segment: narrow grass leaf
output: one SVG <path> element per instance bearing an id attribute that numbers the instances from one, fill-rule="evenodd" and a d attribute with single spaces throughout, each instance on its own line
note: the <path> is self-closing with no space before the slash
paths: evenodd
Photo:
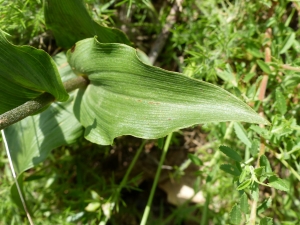
<path id="1" fill-rule="evenodd" d="M 257 208 L 257 214 L 261 214 L 265 212 L 265 210 L 266 210 L 271 207 L 272 202 L 272 198 L 267 198 L 269 199 L 265 199 Z"/>
<path id="2" fill-rule="evenodd" d="M 188 154 L 188 158 L 196 165 L 199 166 L 203 165 L 203 163 L 199 158 L 199 157 L 192 154 Z"/>
<path id="3" fill-rule="evenodd" d="M 85 128 L 85 138 L 97 144 L 108 145 L 112 143 L 114 138 L 123 135 L 131 135 L 147 139 L 154 139 L 162 137 L 176 130 L 198 124 L 212 122 L 231 121 L 240 121 L 256 123 L 269 123 L 257 114 L 246 104 L 239 99 L 222 89 L 214 85 L 187 77 L 181 74 L 168 71 L 142 63 L 137 56 L 136 50 L 126 45 L 120 44 L 107 44 L 101 43 L 95 38 L 89 38 L 76 43 L 73 49 L 68 51 L 68 61 L 75 72 L 88 77 L 90 84 L 85 90 L 79 90 L 74 107 L 74 111 L 77 118 Z"/>
<path id="4" fill-rule="evenodd" d="M 268 64 L 261 60 L 258 60 L 256 61 L 258 65 L 265 73 L 269 74 L 273 73 L 272 72 Z"/>
<path id="5" fill-rule="evenodd" d="M 248 187 L 251 183 L 251 179 L 247 179 L 249 180 L 246 180 L 237 187 L 237 190 L 242 190 Z"/>
<path id="6" fill-rule="evenodd" d="M 235 225 L 239 225 L 240 224 L 242 220 L 242 216 L 240 208 L 236 205 L 238 204 L 235 204 L 230 213 L 230 222 Z"/>
<path id="7" fill-rule="evenodd" d="M 240 123 L 236 122 L 234 124 L 234 129 L 237 136 L 246 146 L 250 148 L 251 146 L 251 142 L 247 136 L 247 134 L 243 127 Z"/>
<path id="8" fill-rule="evenodd" d="M 273 218 L 267 217 L 265 217 L 260 220 L 260 224 L 258 225 L 273 225 Z"/>
<path id="9" fill-rule="evenodd" d="M 232 159 L 237 162 L 241 162 L 242 161 L 242 157 L 234 150 L 226 146 L 220 146 L 219 148 L 221 152 L 222 152 L 228 157 Z"/>
<path id="10" fill-rule="evenodd" d="M 290 48 L 293 44 L 295 40 L 296 35 L 293 31 L 288 37 L 287 36 L 283 43 L 282 49 L 280 50 L 279 54 L 283 54 L 286 53 L 287 50 L 290 49 Z"/>
<path id="11" fill-rule="evenodd" d="M 289 190 L 289 186 L 287 182 L 287 181 L 284 180 L 279 178 L 278 177 L 274 175 L 275 176 L 272 176 L 268 178 L 269 182 L 268 185 L 276 189 L 288 192 Z"/>

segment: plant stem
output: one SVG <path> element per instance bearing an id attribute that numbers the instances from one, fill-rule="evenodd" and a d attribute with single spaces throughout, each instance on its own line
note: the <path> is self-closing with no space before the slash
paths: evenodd
<path id="1" fill-rule="evenodd" d="M 3 140 L 7 155 L 9 162 L 10 167 L 12 172 L 12 175 L 16 185 L 18 193 L 19 193 L 20 199 L 22 203 L 24 210 L 29 221 L 30 225 L 34 225 L 33 221 L 26 205 L 25 200 L 22 193 L 21 189 L 18 182 L 16 173 L 14 169 L 13 163 L 11 157 L 10 151 L 6 140 L 5 134 L 3 130 L 1 130 L 1 132 Z"/>
<path id="2" fill-rule="evenodd" d="M 112 197 L 112 201 L 111 199 L 112 204 L 110 204 L 110 207 L 108 215 L 105 215 L 105 217 L 100 223 L 100 225 L 105 225 L 110 217 L 111 213 L 115 206 L 116 205 L 118 211 L 118 204 L 116 204 L 114 203 L 118 201 L 118 197 L 120 196 L 121 191 L 124 187 L 132 170 L 138 159 L 146 143 L 146 140 L 143 140 L 143 141 L 136 153 L 127 170 L 124 177 L 123 178 L 116 191 Z"/>
<path id="3" fill-rule="evenodd" d="M 297 171 L 296 171 L 291 167 L 287 161 L 282 158 L 281 154 L 275 153 L 276 158 L 287 168 L 288 168 L 293 175 L 300 181 L 300 176 Z"/>
<path id="4" fill-rule="evenodd" d="M 55 101 L 55 97 L 50 94 L 45 92 L 36 98 L 28 101 L 21 105 L 15 108 L 0 115 L 0 130 L 1 130 L 27 117 L 33 114 L 38 112 L 48 105 Z M 88 79 L 84 77 L 80 76 L 77 77 L 69 80 L 63 83 L 65 88 L 67 92 L 70 92 L 78 88 L 84 87 L 88 85 L 89 83 Z"/>
<path id="5" fill-rule="evenodd" d="M 140 225 L 146 225 L 147 220 L 150 212 L 152 202 L 154 195 L 158 182 L 161 170 L 169 147 L 172 135 L 172 133 L 170 133 L 167 137 L 162 154 L 156 174 L 154 180 L 148 200 Z"/>

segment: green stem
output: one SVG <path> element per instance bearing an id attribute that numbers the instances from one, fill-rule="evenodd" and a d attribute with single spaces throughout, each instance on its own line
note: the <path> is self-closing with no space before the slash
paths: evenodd
<path id="1" fill-rule="evenodd" d="M 122 180 L 117 189 L 117 191 L 114 197 L 113 201 L 116 201 L 118 197 L 119 196 L 121 191 L 124 187 L 132 170 L 138 159 L 142 151 L 143 150 L 146 143 L 146 139 L 145 141 L 144 139 L 141 145 L 137 151 L 127 170 Z"/>
<path id="2" fill-rule="evenodd" d="M 36 98 L 28 101 L 21 105 L 15 108 L 0 115 L 0 130 L 1 130 L 27 117 L 33 114 L 37 113 L 50 104 L 55 101 L 55 97 L 48 93 L 44 93 L 42 94 Z M 87 78 L 80 76 L 73 79 L 71 79 L 63 83 L 65 88 L 67 92 L 70 92 L 78 88 L 84 87 L 88 85 L 89 82 Z"/>
<path id="3" fill-rule="evenodd" d="M 143 140 L 143 141 L 136 153 L 127 170 L 122 180 L 112 198 L 109 211 L 107 216 L 106 214 L 104 220 L 100 222 L 100 225 L 102 225 L 106 224 L 116 204 L 114 203 L 117 202 L 117 201 L 122 189 L 123 189 L 133 168 L 137 161 L 146 143 L 146 140 Z M 118 203 L 117 206 L 118 208 Z"/>
<path id="4" fill-rule="evenodd" d="M 281 158 L 281 154 L 275 153 L 276 158 L 287 168 L 288 168 L 293 175 L 300 181 L 300 176 L 297 171 L 296 171 L 291 167 L 287 161 Z"/>
<path id="5" fill-rule="evenodd" d="M 162 154 L 159 164 L 154 180 L 148 200 L 140 225 L 145 225 L 147 221 L 150 211 L 152 202 L 154 195 L 158 182 L 160 175 L 161 170 L 169 147 L 172 135 L 172 133 L 170 133 L 167 137 Z"/>

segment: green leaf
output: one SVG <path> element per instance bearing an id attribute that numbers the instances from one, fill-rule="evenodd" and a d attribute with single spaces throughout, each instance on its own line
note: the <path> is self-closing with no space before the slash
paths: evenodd
<path id="1" fill-rule="evenodd" d="M 243 193 L 243 194 L 240 199 L 240 204 L 239 202 L 241 212 L 245 213 L 246 214 L 250 213 L 249 212 L 249 209 L 248 198 L 246 194 L 247 193 Z"/>
<path id="2" fill-rule="evenodd" d="M 272 169 L 270 163 L 268 159 L 265 155 L 262 155 L 260 158 L 260 166 L 265 168 L 265 172 L 268 173 L 272 173 Z"/>
<path id="3" fill-rule="evenodd" d="M 45 92 L 52 94 L 58 101 L 65 101 L 68 99 L 68 95 L 64 88 L 55 64 L 49 55 L 45 52 L 29 46 L 15 46 L 8 42 L 1 30 L 0 31 L 0 47 L 1 51 L 0 58 L 0 97 L 1 101 L 0 108 L 0 114 L 10 110 L 30 100 L 35 98 Z"/>
<path id="4" fill-rule="evenodd" d="M 203 162 L 199 159 L 200 158 L 192 154 L 188 154 L 189 159 L 196 165 L 199 166 L 203 165 Z"/>
<path id="5" fill-rule="evenodd" d="M 279 53 L 279 54 L 283 54 L 284 53 L 293 45 L 296 35 L 293 31 L 284 41 L 283 46 Z"/>
<path id="6" fill-rule="evenodd" d="M 260 224 L 258 225 L 273 225 L 273 218 L 267 217 L 265 217 L 260 220 Z"/>
<path id="7" fill-rule="evenodd" d="M 293 88 L 299 84 L 300 82 L 300 75 L 295 74 L 288 76 L 284 76 L 284 80 L 283 78 L 282 85 L 286 88 Z"/>
<path id="8" fill-rule="evenodd" d="M 98 210 L 101 205 L 100 202 L 90 202 L 85 208 L 86 211 L 90 212 L 94 212 Z"/>
<path id="9" fill-rule="evenodd" d="M 48 109 L 39 114 L 28 117 L 17 123 L 10 126 L 4 130 L 16 172 L 19 174 L 45 160 L 51 150 L 62 145 L 72 143 L 83 134 L 83 130 L 81 124 L 78 122 L 73 113 L 73 103 L 76 92 L 72 93 L 70 98 L 67 102 L 61 103 L 56 102 L 50 105 Z M 70 67 L 66 62 L 66 57 L 62 54 L 55 58 L 58 62 L 58 67 L 63 79 L 74 77 L 75 75 L 69 73 L 72 72 Z"/>
<path id="10" fill-rule="evenodd" d="M 258 60 L 256 61 L 259 66 L 265 73 L 269 74 L 273 73 L 272 72 L 268 64 L 261 60 Z"/>
<path id="11" fill-rule="evenodd" d="M 258 134 L 262 136 L 266 139 L 268 140 L 272 137 L 271 136 L 270 132 L 266 129 L 256 125 L 252 125 L 251 124 L 250 129 L 254 131 Z"/>
<path id="12" fill-rule="evenodd" d="M 257 183 L 255 181 L 250 187 L 251 195 L 253 200 L 258 201 L 259 197 L 259 187 Z"/>
<path id="13" fill-rule="evenodd" d="M 226 146 L 220 146 L 219 148 L 221 152 L 222 152 L 228 157 L 232 159 L 237 162 L 241 162 L 242 161 L 242 157 L 234 150 Z"/>
<path id="14" fill-rule="evenodd" d="M 241 172 L 236 168 L 237 167 L 229 164 L 222 164 L 220 167 L 220 169 L 234 176 L 240 176 Z"/>
<path id="15" fill-rule="evenodd" d="M 260 168 L 256 168 L 254 171 L 254 172 L 257 178 L 258 177 L 259 177 L 265 174 L 265 167 L 258 167 Z"/>
<path id="16" fill-rule="evenodd" d="M 284 96 L 280 90 L 278 89 L 276 89 L 276 105 L 279 112 L 283 115 L 287 112 L 287 107 L 286 100 Z"/>
<path id="17" fill-rule="evenodd" d="M 261 214 L 266 210 L 271 207 L 272 202 L 272 198 L 267 198 L 269 199 L 265 199 L 257 208 L 257 214 Z"/>
<path id="18" fill-rule="evenodd" d="M 99 41 L 103 43 L 119 43 L 130 44 L 130 43 L 125 34 L 121 31 L 117 29 L 112 28 L 108 28 L 100 25 L 93 20 L 89 14 L 82 0 L 46 0 L 44 9 L 45 19 L 46 24 L 52 31 L 58 45 L 65 48 L 70 48 L 78 41 L 87 38 L 98 36 Z"/>
<path id="19" fill-rule="evenodd" d="M 247 134 L 242 125 L 241 124 L 236 122 L 235 124 L 234 122 L 234 129 L 237 136 L 247 147 L 251 147 L 251 143 L 247 136 Z"/>
<path id="20" fill-rule="evenodd" d="M 45 160 L 51 150 L 62 145 L 73 143 L 78 137 L 82 135 L 82 128 L 76 119 L 73 114 L 72 108 L 73 97 L 67 103 L 54 103 L 45 111 L 37 115 L 28 117 L 4 130 L 7 140 L 15 170 L 20 173 L 32 167 Z"/>
<path id="21" fill-rule="evenodd" d="M 180 74 L 168 71 L 142 63 L 136 55 L 136 50 L 123 44 L 103 44 L 94 39 L 86 39 L 77 43 L 75 47 L 67 53 L 70 65 L 79 74 L 88 76 L 90 84 L 86 89 L 78 92 L 74 110 L 76 116 L 86 129 L 85 137 L 92 142 L 104 145 L 112 144 L 114 138 L 123 135 L 131 135 L 147 139 L 154 139 L 162 137 L 178 129 L 202 123 L 228 121 L 228 120 L 243 121 L 255 123 L 266 123 L 267 121 L 254 112 L 249 106 L 229 93 L 218 87 L 208 83 L 189 78 Z"/>
<path id="22" fill-rule="evenodd" d="M 288 192 L 289 190 L 289 186 L 287 182 L 287 181 L 284 180 L 277 177 L 278 176 L 272 175 L 274 176 L 268 177 L 269 182 L 268 185 L 276 189 Z"/>
<path id="23" fill-rule="evenodd" d="M 230 213 L 230 222 L 233 224 L 240 224 L 242 219 L 242 216 L 241 211 L 237 205 L 235 205 L 232 209 Z"/>
<path id="24" fill-rule="evenodd" d="M 252 182 L 251 179 L 247 179 L 249 180 L 246 180 L 237 187 L 237 190 L 242 190 L 248 187 L 251 183 Z"/>
<path id="25" fill-rule="evenodd" d="M 252 144 L 250 148 L 249 147 L 250 154 L 254 157 L 256 157 L 259 151 L 260 141 L 256 139 L 255 138 L 252 142 Z"/>

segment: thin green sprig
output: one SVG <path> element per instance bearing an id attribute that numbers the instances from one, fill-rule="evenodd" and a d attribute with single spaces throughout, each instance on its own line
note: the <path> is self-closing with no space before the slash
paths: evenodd
<path id="1" fill-rule="evenodd" d="M 150 195 L 148 199 L 147 203 L 140 225 L 146 225 L 147 220 L 150 212 L 151 206 L 156 188 L 157 186 L 161 171 L 163 164 L 164 161 L 169 147 L 172 136 L 173 133 L 170 133 L 167 137 L 163 150 L 162 155 L 160 159 L 159 165 L 155 175 L 154 181 L 151 190 Z"/>

